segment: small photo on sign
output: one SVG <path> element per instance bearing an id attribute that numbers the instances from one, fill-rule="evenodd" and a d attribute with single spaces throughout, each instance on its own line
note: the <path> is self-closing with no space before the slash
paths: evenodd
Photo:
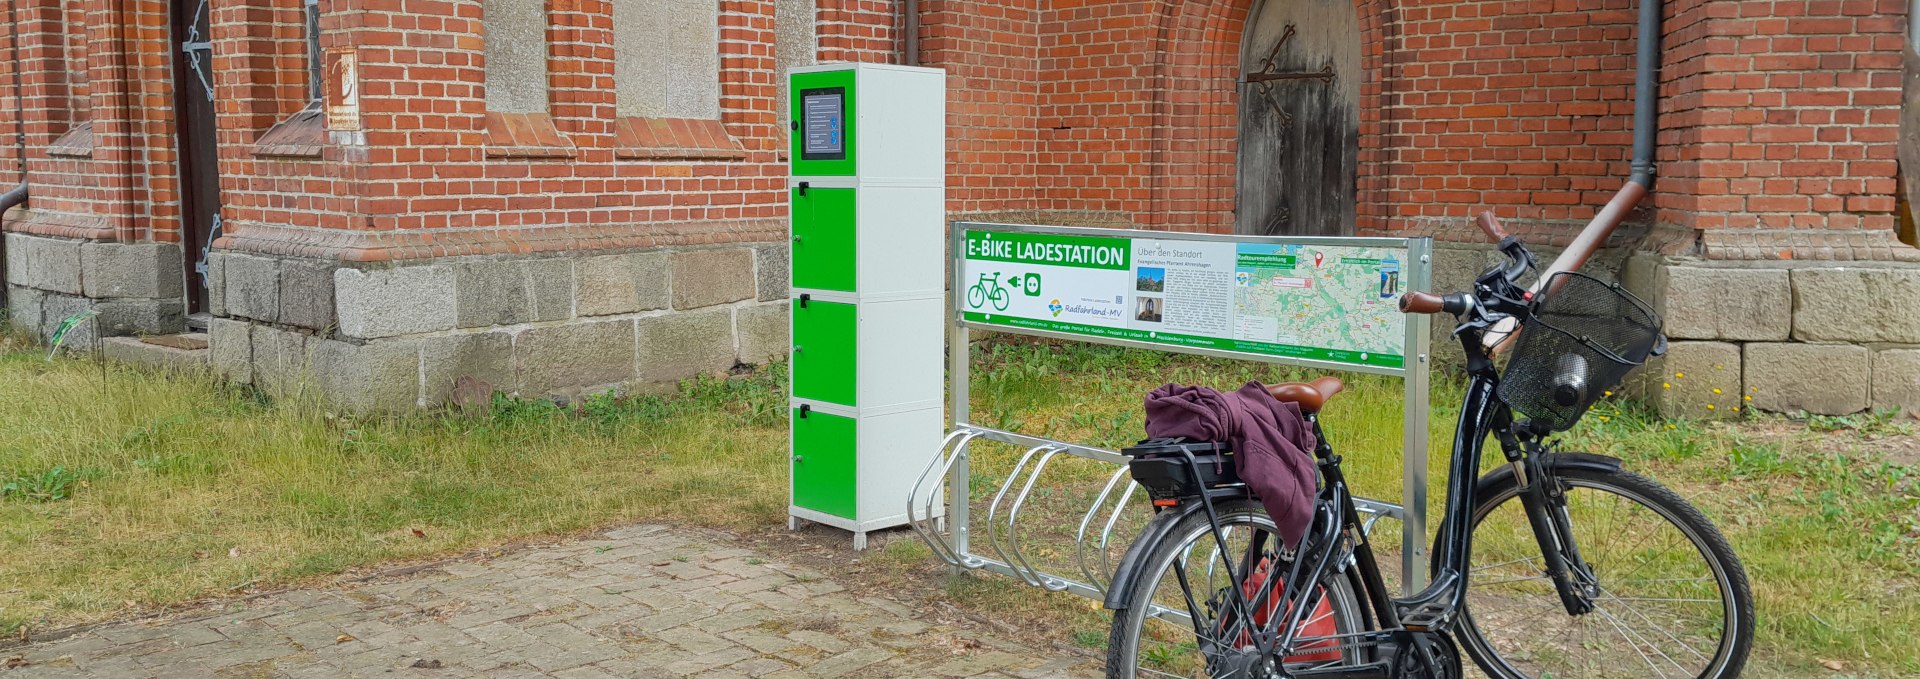
<path id="1" fill-rule="evenodd" d="M 1137 298 L 1136 317 L 1137 321 L 1153 323 L 1158 323 L 1162 322 L 1163 306 L 1163 299 L 1158 297 L 1141 296 Z"/>
<path id="2" fill-rule="evenodd" d="M 1139 267 L 1136 279 L 1136 290 L 1143 292 L 1164 292 L 1166 271 L 1164 268 L 1154 267 Z"/>

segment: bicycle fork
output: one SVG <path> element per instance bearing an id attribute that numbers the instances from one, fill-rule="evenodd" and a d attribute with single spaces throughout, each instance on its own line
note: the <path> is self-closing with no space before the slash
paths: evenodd
<path id="1" fill-rule="evenodd" d="M 1512 465 L 1520 499 L 1530 527 L 1541 550 L 1543 572 L 1553 583 L 1566 611 L 1574 617 L 1593 611 L 1593 598 L 1599 595 L 1597 580 L 1581 553 L 1572 533 L 1564 488 L 1553 471 L 1541 463 L 1543 451 L 1537 441 L 1515 442 L 1503 446 Z M 1504 445 L 1512 434 L 1502 436 Z"/>

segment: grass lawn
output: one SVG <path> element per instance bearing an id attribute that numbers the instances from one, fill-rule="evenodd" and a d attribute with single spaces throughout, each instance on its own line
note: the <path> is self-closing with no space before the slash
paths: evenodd
<path id="1" fill-rule="evenodd" d="M 191 375 L 163 375 L 67 358 L 48 363 L 38 350 L 0 347 L 0 632 L 55 627 L 125 615 L 232 591 L 284 585 L 371 563 L 427 557 L 642 518 L 761 532 L 783 524 L 786 493 L 784 376 L 777 366 L 751 376 L 691 382 L 673 397 L 593 398 L 572 408 L 500 398 L 488 413 L 365 418 L 339 416 L 297 397 L 274 402 Z M 1920 662 L 1920 509 L 1910 426 L 1884 418 L 1759 420 L 1738 426 L 1659 421 L 1624 403 L 1604 408 L 1565 438 L 1568 448 L 1614 455 L 1690 497 L 1724 529 L 1748 567 L 1760 608 L 1754 676 L 1913 676 Z M 1166 380 L 1229 387 L 1249 378 L 1275 382 L 1289 375 L 1269 367 L 1092 346 L 1001 340 L 980 345 L 974 384 L 975 418 L 983 423 L 1112 448 L 1139 438 L 1141 394 Z M 990 575 L 947 581 L 918 542 L 895 538 L 854 572 L 879 582 L 898 583 L 988 617 L 1030 624 L 1066 644 L 1104 644 L 1105 621 L 1097 605 Z M 1399 386 L 1388 379 L 1356 379 L 1324 417 L 1358 491 L 1387 499 L 1398 498 Z M 1070 574 L 1071 551 L 1062 540 L 1108 472 L 1095 465 L 1065 460 L 1050 470 L 1031 508 L 1033 554 Z M 1443 470 L 1459 386 L 1444 379 L 1434 390 L 1433 465 Z M 1017 451 L 982 447 L 975 468 L 975 506 L 984 508 Z M 1432 493 L 1437 511 L 1443 492 L 1436 472 Z"/>

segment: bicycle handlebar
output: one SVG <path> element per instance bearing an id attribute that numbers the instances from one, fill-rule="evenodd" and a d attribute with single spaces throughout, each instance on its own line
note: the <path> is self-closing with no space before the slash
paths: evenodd
<path id="1" fill-rule="evenodd" d="M 1475 220 L 1477 225 L 1495 241 L 1502 241 L 1511 237 L 1493 212 L 1489 210 L 1481 213 Z"/>

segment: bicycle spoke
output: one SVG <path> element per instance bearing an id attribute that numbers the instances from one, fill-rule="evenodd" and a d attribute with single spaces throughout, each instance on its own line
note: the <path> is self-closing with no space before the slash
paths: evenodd
<path id="1" fill-rule="evenodd" d="M 1687 669 L 1651 643 L 1642 636 L 1632 630 L 1626 623 L 1610 613 L 1604 608 L 1596 605 L 1594 612 L 1598 613 L 1604 617 L 1625 635 L 1631 635 L 1630 644 L 1634 644 L 1638 653 L 1638 644 L 1643 644 L 1671 665 L 1682 672 L 1683 678 L 1688 673 Z M 1657 669 L 1661 677 L 1667 677 L 1666 672 L 1662 669 Z M 1650 666 L 1654 667 L 1651 658 L 1647 658 Z M 1643 652 L 1642 657 L 1646 657 Z"/>
<path id="2" fill-rule="evenodd" d="M 1709 658 L 1690 645 L 1675 636 L 1671 632 L 1654 621 L 1637 607 L 1625 605 L 1624 609 L 1636 615 L 1659 631 L 1668 638 L 1685 649 L 1703 662 L 1711 662 Z M 1623 600 L 1615 597 L 1603 589 L 1602 593 L 1612 600 L 1617 601 Z"/>

